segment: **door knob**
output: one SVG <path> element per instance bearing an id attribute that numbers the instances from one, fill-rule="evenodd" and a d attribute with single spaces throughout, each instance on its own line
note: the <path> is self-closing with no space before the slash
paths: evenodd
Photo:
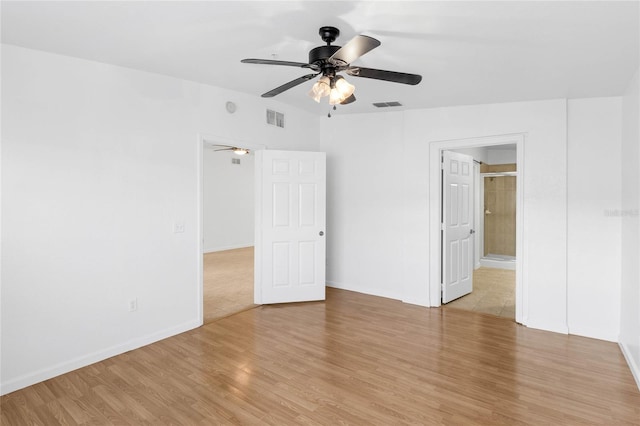
<path id="1" fill-rule="evenodd" d="M 323 230 L 322 232 L 321 230 L 319 233 L 319 236 L 323 236 L 324 234 Z"/>
<path id="2" fill-rule="evenodd" d="M 470 235 L 475 234 L 476 231 L 474 229 L 470 229 L 470 234 L 472 234 Z"/>

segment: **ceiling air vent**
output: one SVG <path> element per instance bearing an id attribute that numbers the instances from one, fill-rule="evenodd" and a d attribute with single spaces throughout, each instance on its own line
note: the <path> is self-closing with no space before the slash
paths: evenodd
<path id="1" fill-rule="evenodd" d="M 267 123 L 278 127 L 284 128 L 284 115 L 285 114 L 268 109 L 267 108 L 266 115 Z"/>
<path id="2" fill-rule="evenodd" d="M 392 101 L 390 102 L 383 102 L 373 103 L 374 106 L 378 108 L 394 107 L 398 107 L 403 105 L 400 102 L 396 101 Z"/>

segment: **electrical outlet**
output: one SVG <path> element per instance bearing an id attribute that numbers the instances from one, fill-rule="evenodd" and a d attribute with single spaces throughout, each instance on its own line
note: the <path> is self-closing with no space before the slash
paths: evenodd
<path id="1" fill-rule="evenodd" d="M 137 310 L 138 306 L 137 302 L 137 298 L 133 298 L 128 301 L 128 306 L 129 312 L 133 312 Z"/>

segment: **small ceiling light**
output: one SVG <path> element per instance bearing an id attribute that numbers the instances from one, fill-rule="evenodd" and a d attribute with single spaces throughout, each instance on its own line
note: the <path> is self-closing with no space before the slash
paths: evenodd
<path id="1" fill-rule="evenodd" d="M 319 103 L 321 98 L 330 94 L 331 86 L 331 82 L 328 76 L 323 76 L 314 84 L 309 94 L 315 101 Z"/>
<path id="2" fill-rule="evenodd" d="M 243 156 L 241 155 L 245 155 L 249 153 L 249 150 L 244 148 L 233 148 L 233 152 L 238 155 Z"/>

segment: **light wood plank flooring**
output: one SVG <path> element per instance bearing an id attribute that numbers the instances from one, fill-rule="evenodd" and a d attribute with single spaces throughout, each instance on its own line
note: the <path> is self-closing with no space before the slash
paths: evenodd
<path id="1" fill-rule="evenodd" d="M 515 271 L 503 269 L 482 267 L 473 271 L 473 291 L 469 294 L 446 304 L 446 307 L 450 307 L 495 315 L 515 320 Z"/>
<path id="2" fill-rule="evenodd" d="M 503 318 L 455 309 L 428 309 L 388 299 L 328 288 L 326 302 L 263 306 L 232 315 L 202 327 L 1 397 L 1 425 L 40 424 L 199 425 L 226 424 L 387 425 L 398 424 L 519 425 L 640 424 L 640 394 L 617 344 L 529 329 Z"/>
<path id="3" fill-rule="evenodd" d="M 232 314 L 254 307 L 254 259 L 254 247 L 247 247 L 204 254 L 203 267 L 203 304 L 204 322 L 207 323 Z"/>

